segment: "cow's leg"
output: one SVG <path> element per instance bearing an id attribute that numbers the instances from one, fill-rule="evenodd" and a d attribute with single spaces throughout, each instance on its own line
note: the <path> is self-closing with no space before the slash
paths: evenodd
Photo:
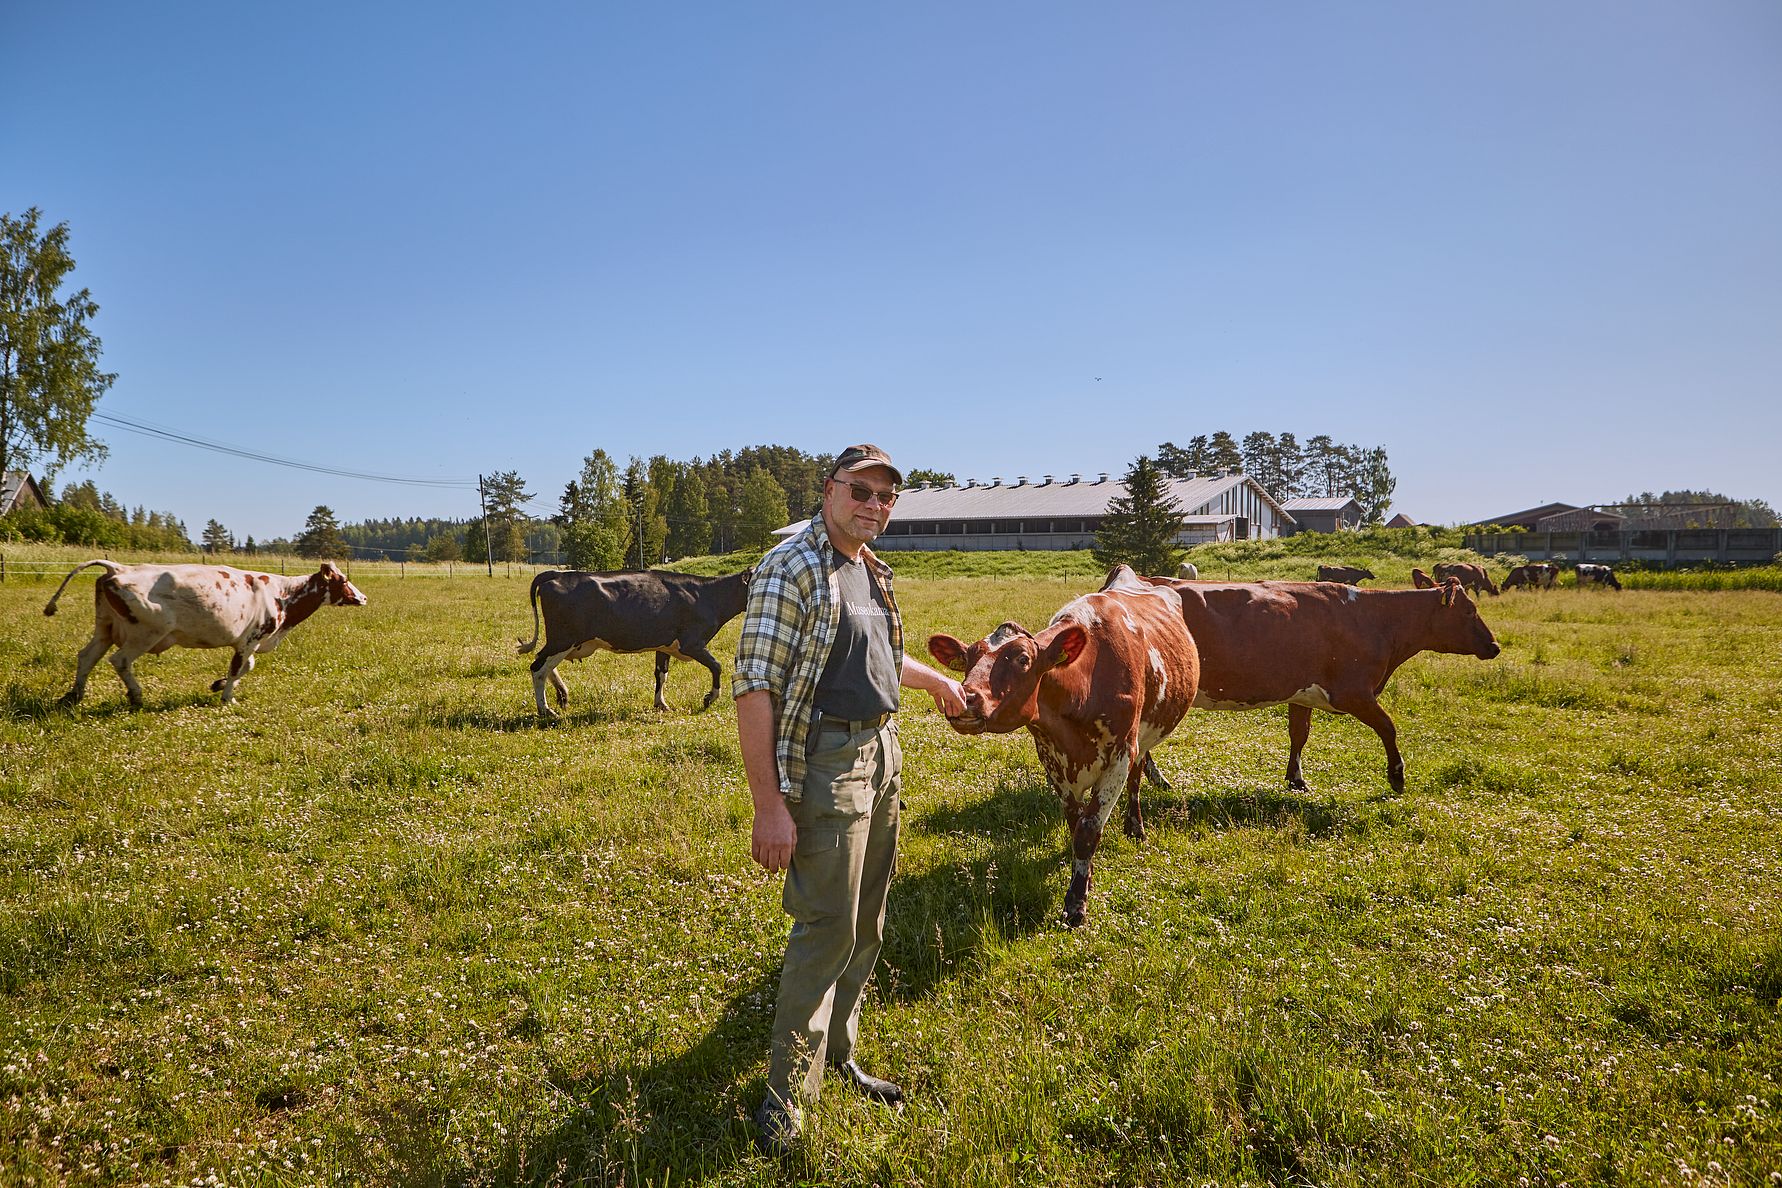
<path id="1" fill-rule="evenodd" d="M 109 636 L 103 633 L 96 633 L 81 650 L 77 657 L 77 673 L 73 686 L 61 699 L 61 705 L 72 706 L 78 704 L 83 698 L 88 677 L 93 667 L 111 646 Z"/>
<path id="2" fill-rule="evenodd" d="M 555 670 L 567 653 L 546 654 L 542 652 L 531 664 L 532 682 L 538 716 L 546 721 L 556 719 L 559 715 L 546 705 L 545 690 L 547 683 L 555 689 L 560 706 L 567 703 L 567 687 Z"/>
<path id="3" fill-rule="evenodd" d="M 1068 927 L 1075 928 L 1083 924 L 1086 917 L 1086 900 L 1092 877 L 1092 859 L 1098 847 L 1101 833 L 1096 815 L 1084 812 L 1068 814 L 1068 822 L 1071 828 L 1073 861 L 1071 878 L 1064 901 L 1064 918 Z"/>
<path id="4" fill-rule="evenodd" d="M 233 700 L 236 683 L 254 667 L 254 658 L 251 642 L 232 656 L 228 676 L 212 683 L 212 692 L 222 692 L 222 704 L 230 704 Z"/>
<path id="5" fill-rule="evenodd" d="M 1338 710 L 1349 713 L 1373 729 L 1379 737 L 1386 752 L 1388 782 L 1395 793 L 1403 793 L 1405 786 L 1405 771 L 1402 757 L 1396 744 L 1396 727 L 1392 720 L 1377 701 L 1370 698 L 1352 705 L 1337 705 Z"/>
<path id="6" fill-rule="evenodd" d="M 138 651 L 128 651 L 122 646 L 108 658 L 125 685 L 129 704 L 135 708 L 141 708 L 144 702 L 142 688 L 132 668 L 134 660 L 149 649 Z"/>
<path id="7" fill-rule="evenodd" d="M 711 687 L 704 699 L 701 710 L 709 708 L 719 696 L 721 679 L 721 668 L 718 661 L 710 654 L 705 642 L 681 642 L 680 649 L 682 657 L 695 661 L 703 665 L 711 674 Z"/>
<path id="8" fill-rule="evenodd" d="M 1290 789 L 1305 793 L 1310 790 L 1303 777 L 1301 766 L 1301 756 L 1309 735 L 1313 712 L 1311 707 L 1291 703 L 1288 707 L 1289 725 L 1290 753 L 1286 776 L 1287 784 Z"/>
<path id="9" fill-rule="evenodd" d="M 667 652 L 658 651 L 655 655 L 655 681 L 654 708 L 659 711 L 665 711 L 669 708 L 665 700 L 664 689 L 671 658 Z"/>
<path id="10" fill-rule="evenodd" d="M 568 689 L 565 681 L 561 674 L 554 668 L 548 673 L 548 680 L 560 710 L 567 705 L 568 695 Z"/>
<path id="11" fill-rule="evenodd" d="M 1143 841 L 1145 833 L 1140 803 L 1140 785 L 1146 770 L 1152 766 L 1148 752 L 1141 763 L 1129 764 L 1125 790 L 1126 795 L 1123 828 L 1126 835 L 1137 841 Z"/>

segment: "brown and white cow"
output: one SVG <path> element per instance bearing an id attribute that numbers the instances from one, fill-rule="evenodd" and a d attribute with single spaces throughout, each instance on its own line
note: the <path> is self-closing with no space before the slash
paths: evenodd
<path id="1" fill-rule="evenodd" d="M 95 565 L 107 569 L 95 584 L 95 633 L 78 655 L 76 681 L 61 703 L 74 706 L 82 699 L 90 670 L 115 645 L 110 661 L 124 683 L 131 706 L 143 705 L 142 690 L 131 665 L 139 656 L 164 652 L 172 647 L 229 648 L 234 651 L 228 674 L 211 685 L 225 704 L 232 702 L 237 681 L 254 667 L 254 655 L 274 650 L 290 630 L 324 605 L 365 606 L 367 599 L 334 564 L 325 561 L 313 575 L 282 576 L 211 565 L 124 565 L 98 558 L 71 570 L 45 608 L 44 615 L 55 615 L 59 597 L 75 573 Z"/>
<path id="2" fill-rule="evenodd" d="M 1323 582 L 1333 582 L 1357 586 L 1364 580 L 1375 580 L 1375 574 L 1370 570 L 1363 567 L 1321 565 L 1317 569 L 1317 580 Z"/>
<path id="3" fill-rule="evenodd" d="M 1287 704 L 1290 741 L 1287 784 L 1305 792 L 1300 758 L 1309 734 L 1313 709 L 1355 716 L 1376 731 L 1386 751 L 1388 783 L 1402 793 L 1405 777 L 1394 724 L 1377 700 L 1394 670 L 1423 650 L 1491 659 L 1501 650 L 1469 596 L 1452 580 L 1433 590 L 1366 590 L 1306 582 L 1182 583 L 1164 578 L 1145 578 L 1147 582 L 1176 589 L 1187 627 L 1199 646 L 1200 672 L 1196 708 L 1239 711 Z"/>
<path id="4" fill-rule="evenodd" d="M 1061 799 L 1072 838 L 1073 874 L 1064 902 L 1066 922 L 1074 927 L 1083 923 L 1094 855 L 1116 803 L 1125 800 L 1124 830 L 1134 838 L 1144 837 L 1138 787 L 1152 749 L 1176 728 L 1194 699 L 1199 666 L 1195 643 L 1186 629 L 1179 599 L 1172 590 L 1149 585 L 1124 565 L 1113 570 L 1102 590 L 1068 602 L 1036 637 L 1015 622 L 1005 622 L 986 638 L 968 646 L 949 634 L 936 634 L 928 640 L 928 651 L 941 663 L 962 674 L 966 714 L 948 720 L 961 734 L 1008 733 L 1025 726 L 1032 736 L 1050 784 Z"/>
<path id="5" fill-rule="evenodd" d="M 1483 565 L 1467 562 L 1437 563 L 1433 568 L 1436 581 L 1440 583 L 1452 578 L 1456 580 L 1465 588 L 1476 593 L 1482 592 L 1497 596 L 1501 592 Z"/>
<path id="6" fill-rule="evenodd" d="M 1581 563 L 1574 567 L 1579 588 L 1589 585 L 1604 585 L 1619 591 L 1622 587 L 1613 569 L 1608 565 L 1589 563 Z"/>
<path id="7" fill-rule="evenodd" d="M 1552 589 L 1557 581 L 1558 566 L 1548 563 L 1530 563 L 1516 566 L 1511 569 L 1500 587 L 1506 591 L 1513 588 L 1542 589 Z"/>
<path id="8" fill-rule="evenodd" d="M 554 690 L 559 707 L 567 704 L 567 685 L 556 669 L 564 660 L 579 660 L 602 650 L 622 654 L 655 653 L 655 709 L 668 709 L 663 690 L 671 658 L 696 661 L 711 673 L 711 687 L 701 707 L 708 709 L 719 693 L 720 666 L 707 647 L 721 628 L 745 609 L 752 569 L 721 577 L 704 577 L 665 571 L 619 572 L 546 571 L 535 576 L 530 588 L 536 633 L 530 642 L 519 641 L 519 654 L 528 654 L 538 645 L 541 601 L 544 643 L 530 667 L 538 717 L 548 720 L 558 717 L 545 703 L 546 684 Z"/>

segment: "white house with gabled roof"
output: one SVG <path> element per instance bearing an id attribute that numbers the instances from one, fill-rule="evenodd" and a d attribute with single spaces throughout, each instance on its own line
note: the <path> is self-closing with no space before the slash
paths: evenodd
<path id="1" fill-rule="evenodd" d="M 918 485 L 903 489 L 886 532 L 873 542 L 874 550 L 1061 550 L 1090 548 L 1112 501 L 1125 495 L 1125 483 L 1104 473 L 1090 478 L 1074 474 L 1061 479 L 1046 475 L 1035 481 L 1024 476 L 938 485 Z M 1165 493 L 1184 513 L 1183 527 L 1176 539 L 1184 548 L 1206 542 L 1276 538 L 1292 527 L 1292 516 L 1251 477 L 1233 472 L 1185 479 L 1165 479 Z M 782 535 L 802 527 L 802 523 L 779 530 Z"/>

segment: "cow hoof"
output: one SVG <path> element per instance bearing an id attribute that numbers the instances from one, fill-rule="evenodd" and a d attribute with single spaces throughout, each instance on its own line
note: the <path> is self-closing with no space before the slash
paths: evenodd
<path id="1" fill-rule="evenodd" d="M 1124 823 L 1124 832 L 1130 838 L 1136 841 L 1143 841 L 1146 835 L 1142 824 L 1129 820 Z"/>
<path id="2" fill-rule="evenodd" d="M 548 706 L 539 705 L 538 717 L 541 724 L 552 724 L 556 722 L 560 719 L 560 715 L 555 711 L 551 710 Z"/>
<path id="3" fill-rule="evenodd" d="M 210 691 L 214 693 L 218 693 L 222 691 L 226 682 L 222 679 L 218 679 L 210 684 Z"/>
<path id="4" fill-rule="evenodd" d="M 718 696 L 718 691 L 713 691 L 704 697 L 702 705 L 702 711 L 710 708 L 716 700 Z"/>
<path id="5" fill-rule="evenodd" d="M 1064 915 L 1064 921 L 1067 927 L 1073 929 L 1080 928 L 1086 921 L 1086 911 L 1081 908 L 1073 909 L 1067 908 Z"/>
<path id="6" fill-rule="evenodd" d="M 1287 782 L 1287 786 L 1289 790 L 1301 793 L 1310 793 L 1309 785 L 1301 778 L 1290 778 Z"/>
<path id="7" fill-rule="evenodd" d="M 144 699 L 139 696 L 128 696 L 127 701 L 130 708 L 138 711 L 144 707 Z"/>

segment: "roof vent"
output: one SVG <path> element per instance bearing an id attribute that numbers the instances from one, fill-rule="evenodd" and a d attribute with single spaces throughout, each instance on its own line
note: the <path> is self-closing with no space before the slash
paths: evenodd
<path id="1" fill-rule="evenodd" d="M 1042 482 L 1037 485 L 1044 486 L 1052 484 L 1054 480 L 1054 476 L 1048 474 L 1043 476 Z"/>
<path id="2" fill-rule="evenodd" d="M 963 486 L 968 488 L 977 486 L 977 480 L 974 478 L 968 478 L 963 484 Z"/>
<path id="3" fill-rule="evenodd" d="M 1073 485 L 1081 482 L 1081 475 L 1073 473 L 1064 485 Z"/>
<path id="4" fill-rule="evenodd" d="M 1027 476 L 1023 475 L 1017 476 L 1016 482 L 1012 485 L 1018 487 L 1026 485 L 1027 481 Z"/>
<path id="5" fill-rule="evenodd" d="M 1096 483 L 1104 483 L 1108 481 L 1108 474 L 1105 472 L 1100 472 Z"/>
<path id="6" fill-rule="evenodd" d="M 1002 481 L 1000 475 L 992 478 L 987 485 L 991 487 L 1000 486 Z"/>

